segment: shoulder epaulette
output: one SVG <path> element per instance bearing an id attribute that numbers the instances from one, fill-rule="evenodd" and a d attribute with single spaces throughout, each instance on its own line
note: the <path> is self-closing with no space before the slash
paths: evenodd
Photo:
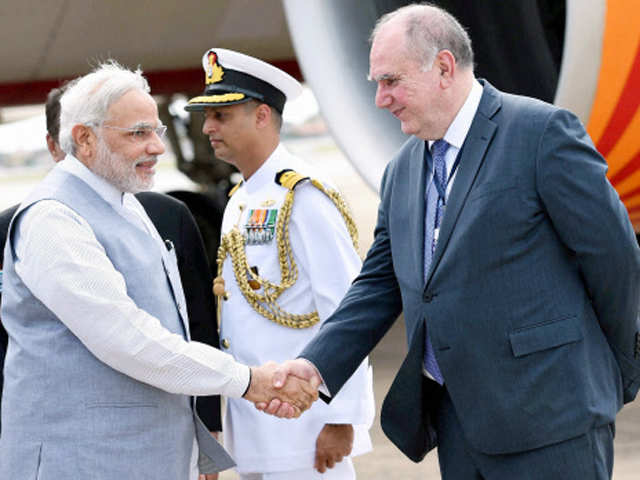
<path id="1" fill-rule="evenodd" d="M 310 178 L 302 175 L 290 169 L 285 169 L 278 172 L 275 177 L 275 182 L 280 185 L 290 190 L 296 189 L 296 186 L 305 181 L 310 180 Z"/>
<path id="2" fill-rule="evenodd" d="M 327 187 L 321 182 L 310 177 L 306 177 L 290 169 L 284 169 L 277 173 L 275 178 L 275 182 L 291 191 L 291 201 L 293 201 L 294 190 L 296 186 L 304 182 L 308 181 L 317 189 L 327 196 L 334 204 L 342 216 L 346 224 L 355 249 L 358 250 L 358 235 L 356 225 L 349 208 L 339 192 L 333 188 Z"/>
<path id="3" fill-rule="evenodd" d="M 234 195 L 241 185 L 242 185 L 243 181 L 242 180 L 238 183 L 229 191 L 228 196 L 230 198 Z"/>

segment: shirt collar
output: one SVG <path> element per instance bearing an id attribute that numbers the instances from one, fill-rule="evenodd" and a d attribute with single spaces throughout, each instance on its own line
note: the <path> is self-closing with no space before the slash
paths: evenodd
<path id="1" fill-rule="evenodd" d="M 244 182 L 244 186 L 248 193 L 253 193 L 270 183 L 274 183 L 276 174 L 282 167 L 281 166 L 288 153 L 285 147 L 280 143 L 263 164 L 253 173 L 249 179 Z"/>
<path id="2" fill-rule="evenodd" d="M 470 129 L 474 117 L 477 111 L 481 98 L 483 89 L 480 83 L 474 78 L 472 88 L 463 105 L 450 125 L 443 138 L 448 144 L 460 150 Z M 434 141 L 429 141 L 429 147 L 430 149 Z"/>
<path id="3" fill-rule="evenodd" d="M 72 155 L 68 154 L 57 166 L 68 173 L 77 177 L 85 182 L 107 202 L 117 207 L 122 207 L 123 192 L 120 191 L 105 179 L 95 174 L 81 162 Z"/>

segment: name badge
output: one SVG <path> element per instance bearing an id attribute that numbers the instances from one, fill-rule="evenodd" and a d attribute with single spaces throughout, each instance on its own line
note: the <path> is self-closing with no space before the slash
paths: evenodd
<path id="1" fill-rule="evenodd" d="M 247 222 L 245 226 L 245 236 L 247 244 L 252 245 L 265 244 L 270 243 L 274 236 L 278 211 L 277 209 L 255 209 L 250 210 Z"/>

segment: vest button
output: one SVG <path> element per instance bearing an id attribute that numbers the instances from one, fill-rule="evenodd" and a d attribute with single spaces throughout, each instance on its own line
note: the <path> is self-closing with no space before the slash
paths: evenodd
<path id="1" fill-rule="evenodd" d="M 230 343 L 228 339 L 224 338 L 226 339 L 222 339 L 221 344 L 223 348 L 228 349 L 230 347 Z"/>

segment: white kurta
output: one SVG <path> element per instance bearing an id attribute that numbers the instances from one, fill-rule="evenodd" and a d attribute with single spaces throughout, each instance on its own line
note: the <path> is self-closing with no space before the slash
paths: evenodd
<path id="1" fill-rule="evenodd" d="M 355 431 L 353 455 L 364 453 L 372 449 L 368 431 L 374 416 L 371 370 L 366 359 L 329 405 L 319 400 L 297 420 L 278 419 L 258 411 L 246 401 L 229 399 L 225 420 L 225 444 L 236 461 L 240 472 L 268 472 L 310 468 L 314 465 L 316 439 L 325 423 L 353 424 Z M 296 188 L 289 228 L 292 249 L 299 273 L 297 282 L 280 296 L 278 303 L 283 310 L 295 314 L 307 313 L 317 310 L 322 322 L 334 311 L 360 269 L 361 262 L 354 248 L 343 218 L 329 198 L 307 182 Z M 229 298 L 222 306 L 221 339 L 224 351 L 232 354 L 237 361 L 251 365 L 259 365 L 271 360 L 279 362 L 296 357 L 320 327 L 320 323 L 305 329 L 295 329 L 282 326 L 263 317 L 252 309 L 237 286 L 230 258 L 226 257 L 223 274 Z M 304 162 L 290 154 L 281 144 L 263 165 L 233 194 L 225 211 L 222 229 L 223 235 L 237 225 L 244 231 L 251 209 L 277 209 L 279 214 L 287 189 L 275 183 L 275 174 L 281 170 L 289 169 L 322 181 L 321 177 Z M 264 244 L 247 245 L 246 252 L 250 267 L 257 267 L 259 276 L 280 284 L 280 270 L 275 238 Z"/>

